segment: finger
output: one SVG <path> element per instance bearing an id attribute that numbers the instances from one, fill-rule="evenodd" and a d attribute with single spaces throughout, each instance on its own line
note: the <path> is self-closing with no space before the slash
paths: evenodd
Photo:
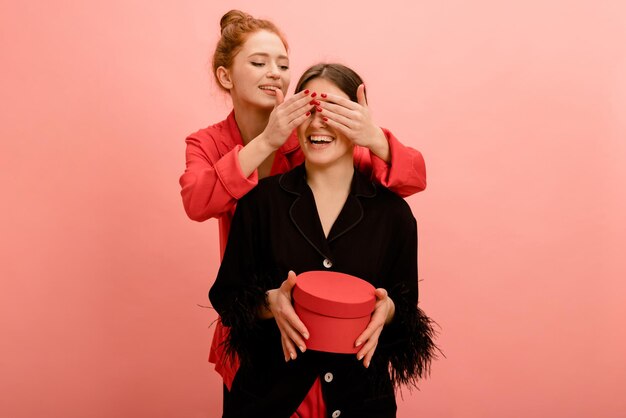
<path id="1" fill-rule="evenodd" d="M 388 292 L 383 288 L 379 288 L 375 289 L 375 296 L 377 300 L 381 300 L 386 298 L 387 296 L 388 298 Z"/>
<path id="2" fill-rule="evenodd" d="M 379 328 L 372 336 L 370 339 L 368 339 L 361 349 L 358 351 L 357 355 L 357 359 L 360 360 L 367 356 L 367 355 L 372 349 L 376 347 L 382 330 L 382 328 Z"/>
<path id="3" fill-rule="evenodd" d="M 300 338 L 309 339 L 309 333 L 306 327 L 302 322 L 295 312 L 292 307 L 284 309 L 283 317 L 286 322 L 291 329 L 293 329 L 296 334 L 299 341 L 296 341 L 299 345 L 304 343 Z M 293 338 L 295 342 L 295 338 L 291 337 Z"/>
<path id="4" fill-rule="evenodd" d="M 282 316 L 289 326 L 297 332 L 299 341 L 303 338 L 308 339 L 309 337 L 309 333 L 306 327 L 296 313 L 291 304 L 285 304 L 287 305 L 282 307 L 281 312 Z M 284 292 L 285 296 L 288 300 L 291 300 L 291 294 L 297 281 L 295 271 L 289 271 L 287 279 L 281 285 L 281 291 Z M 302 343 L 298 342 L 298 346 Z"/>
<path id="5" fill-rule="evenodd" d="M 281 333 L 281 340 L 283 344 L 286 360 L 287 362 L 289 359 L 294 360 L 297 358 L 297 353 L 295 347 L 290 339 Z"/>
<path id="6" fill-rule="evenodd" d="M 365 356 L 363 363 L 366 368 L 369 368 L 369 366 L 371 363 L 371 359 L 372 359 L 374 354 L 377 347 L 377 342 L 372 348 Z"/>
<path id="7" fill-rule="evenodd" d="M 289 322 L 283 318 L 276 321 L 281 333 L 281 336 L 286 338 L 290 341 L 290 345 L 292 348 L 295 344 L 301 352 L 306 351 L 306 345 L 301 334 L 300 334 L 298 330 L 293 327 Z"/>
<path id="8" fill-rule="evenodd" d="M 356 108 L 349 108 L 344 106 L 340 104 L 324 102 L 321 106 L 326 112 L 332 112 L 343 116 L 347 118 L 356 120 L 362 117 L 368 111 L 358 104 L 353 102 L 350 102 L 357 106 Z"/>
<path id="9" fill-rule="evenodd" d="M 357 102 L 364 107 L 368 106 L 365 93 L 365 86 L 362 82 L 357 89 Z"/>
<path id="10" fill-rule="evenodd" d="M 384 307 L 385 300 L 383 299 L 377 302 L 374 312 L 373 312 L 369 323 L 365 330 L 357 338 L 355 342 L 355 347 L 358 347 L 364 342 L 371 338 L 371 337 L 376 331 L 380 332 L 385 323 L 386 315 L 386 310 Z"/>
<path id="11" fill-rule="evenodd" d="M 349 139 L 354 141 L 353 135 L 355 136 L 354 128 L 351 121 L 339 115 L 327 113 L 323 117 L 323 121 L 329 126 L 338 131 Z"/>
<path id="12" fill-rule="evenodd" d="M 287 279 L 286 279 L 285 283 L 287 284 L 288 288 L 288 289 L 291 293 L 291 289 L 295 286 L 297 279 L 296 273 L 293 271 L 291 269 L 288 273 Z"/>
<path id="13" fill-rule="evenodd" d="M 284 102 L 284 95 L 281 89 L 277 89 L 275 90 L 276 94 L 276 97 L 275 108 Z"/>
<path id="14" fill-rule="evenodd" d="M 319 96 L 319 100 L 325 103 L 334 104 L 345 108 L 349 110 L 357 110 L 362 106 L 358 103 L 353 101 L 348 98 L 332 94 L 324 94 Z"/>
<path id="15" fill-rule="evenodd" d="M 281 334 L 281 344 L 284 356 L 285 362 L 289 361 L 290 357 L 290 354 L 288 349 L 285 343 L 285 339 Z"/>
<path id="16" fill-rule="evenodd" d="M 310 109 L 310 104 L 313 100 L 317 101 L 317 98 L 314 99 L 310 97 L 309 93 L 305 93 L 301 91 L 284 102 L 283 106 L 283 110 L 285 113 L 285 115 L 290 115 L 296 112 L 300 111 L 304 108 Z"/>
<path id="17" fill-rule="evenodd" d="M 365 342 L 369 340 L 375 333 L 377 330 L 382 329 L 384 322 L 378 317 L 374 318 L 372 315 L 372 319 L 366 328 L 359 336 L 355 341 L 355 347 L 359 347 Z"/>
<path id="18" fill-rule="evenodd" d="M 291 121 L 288 123 L 289 128 L 293 130 L 297 128 L 303 123 L 310 117 L 312 113 L 311 110 L 307 109 L 306 113 L 298 115 Z"/>

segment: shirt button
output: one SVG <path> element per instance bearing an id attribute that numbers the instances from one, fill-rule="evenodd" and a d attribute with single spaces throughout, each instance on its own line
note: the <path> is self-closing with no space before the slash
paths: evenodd
<path id="1" fill-rule="evenodd" d="M 326 268 L 331 268 L 333 264 L 331 260 L 327 258 L 323 260 L 323 266 Z"/>
<path id="2" fill-rule="evenodd" d="M 336 410 L 332 413 L 332 417 L 334 418 L 338 418 L 341 414 L 341 411 L 340 410 Z"/>
<path id="3" fill-rule="evenodd" d="M 324 380 L 328 383 L 332 382 L 333 378 L 333 374 L 329 372 L 324 375 Z"/>

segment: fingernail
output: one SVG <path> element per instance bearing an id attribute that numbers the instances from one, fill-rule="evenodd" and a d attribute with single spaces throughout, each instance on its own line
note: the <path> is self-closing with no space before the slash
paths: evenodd
<path id="1" fill-rule="evenodd" d="M 307 112 L 306 115 L 307 117 L 311 115 L 311 112 Z M 307 338 L 308 340 L 308 337 L 304 337 Z"/>
<path id="2" fill-rule="evenodd" d="M 296 359 L 296 354 L 292 352 L 290 354 L 291 359 L 294 360 Z"/>
<path id="3" fill-rule="evenodd" d="M 311 95 L 312 98 L 316 97 L 317 93 L 315 92 L 314 91 Z"/>
<path id="4" fill-rule="evenodd" d="M 308 95 L 310 91 L 308 90 L 310 89 L 305 89 L 304 92 L 305 95 Z"/>
<path id="5" fill-rule="evenodd" d="M 328 121 L 328 118 L 327 117 L 323 117 L 323 121 L 326 122 Z"/>
<path id="6" fill-rule="evenodd" d="M 364 355 L 360 355 L 359 357 L 358 355 L 358 360 L 361 361 L 364 357 Z"/>
<path id="7" fill-rule="evenodd" d="M 288 362 L 290 358 L 287 356 L 285 356 L 285 362 Z"/>
<path id="8" fill-rule="evenodd" d="M 357 341 L 355 344 L 355 347 L 359 347 L 362 343 L 361 341 Z"/>
<path id="9" fill-rule="evenodd" d="M 325 93 L 321 93 L 321 97 L 324 98 L 328 97 L 327 96 L 327 94 Z"/>
<path id="10" fill-rule="evenodd" d="M 308 103 L 311 105 L 320 105 L 321 103 L 317 100 L 312 100 Z"/>
<path id="11" fill-rule="evenodd" d="M 303 336 L 304 338 L 308 340 L 309 338 L 309 334 L 308 333 L 304 333 Z"/>
<path id="12" fill-rule="evenodd" d="M 365 362 L 365 367 L 368 368 L 369 368 L 370 363 L 369 362 Z"/>
<path id="13" fill-rule="evenodd" d="M 306 349 L 305 347 L 301 346 L 298 347 L 302 353 L 304 353 Z"/>
<path id="14" fill-rule="evenodd" d="M 322 112 L 322 108 L 320 106 L 316 106 L 316 111 L 318 112 Z"/>

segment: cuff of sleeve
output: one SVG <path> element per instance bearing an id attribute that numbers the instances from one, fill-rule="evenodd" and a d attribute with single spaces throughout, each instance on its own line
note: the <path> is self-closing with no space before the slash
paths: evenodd
<path id="1" fill-rule="evenodd" d="M 426 181 L 425 164 L 422 154 L 418 151 L 402 144 L 389 130 L 382 128 L 383 131 L 389 143 L 390 151 L 390 163 L 387 165 L 388 169 L 388 173 L 385 179 L 386 183 L 384 186 L 392 189 L 401 196 L 405 197 L 417 192 L 424 190 L 426 186 Z M 375 158 L 383 163 L 379 158 Z M 375 160 L 373 157 L 373 165 Z"/>
<path id="2" fill-rule="evenodd" d="M 253 188 L 258 184 L 258 173 L 256 169 L 249 177 L 245 177 L 241 168 L 238 157 L 238 153 L 244 147 L 238 144 L 215 164 L 215 170 L 225 188 L 235 199 L 239 199 L 249 192 Z"/>

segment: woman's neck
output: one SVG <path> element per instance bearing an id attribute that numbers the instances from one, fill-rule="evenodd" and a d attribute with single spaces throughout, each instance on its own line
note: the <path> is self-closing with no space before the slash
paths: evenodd
<path id="1" fill-rule="evenodd" d="M 272 109 L 262 109 L 241 103 L 242 102 L 237 103 L 233 99 L 233 103 L 236 121 L 243 140 L 243 144 L 246 145 L 253 139 L 260 135 L 266 128 Z"/>
<path id="2" fill-rule="evenodd" d="M 312 191 L 314 198 L 318 215 L 325 237 L 328 237 L 332 228 L 342 209 L 350 192 L 351 184 L 354 173 L 353 158 L 352 153 L 348 153 L 328 166 L 317 166 L 305 161 L 305 165 L 307 174 L 307 182 Z"/>
<path id="3" fill-rule="evenodd" d="M 329 165 L 322 166 L 314 165 L 305 160 L 305 165 L 307 176 L 307 182 L 309 186 L 315 194 L 322 194 L 327 195 L 331 193 L 346 197 L 350 190 L 354 172 L 353 153 L 348 153 Z"/>

